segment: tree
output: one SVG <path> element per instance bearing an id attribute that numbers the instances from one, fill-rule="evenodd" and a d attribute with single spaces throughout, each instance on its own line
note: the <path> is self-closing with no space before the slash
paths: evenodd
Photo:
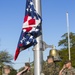
<path id="1" fill-rule="evenodd" d="M 7 63 L 13 63 L 11 61 L 13 58 L 12 54 L 11 56 L 7 51 L 0 51 L 0 64 Z"/>
<path id="2" fill-rule="evenodd" d="M 66 59 L 67 61 L 69 59 L 68 46 L 68 37 L 66 32 L 63 36 L 62 34 L 62 41 L 61 39 L 58 43 L 58 46 L 63 46 L 63 48 L 59 50 L 60 56 L 62 60 L 62 62 L 59 62 L 60 67 L 62 67 Z M 70 43 L 71 47 L 70 45 L 71 56 L 72 66 L 75 67 L 75 33 L 70 32 Z"/>
<path id="3" fill-rule="evenodd" d="M 64 48 L 68 48 L 68 34 L 66 33 L 60 37 L 63 37 L 61 38 L 63 39 L 58 42 L 58 46 L 63 46 Z M 71 47 L 75 46 L 75 33 L 70 32 L 70 43 Z"/>
<path id="4" fill-rule="evenodd" d="M 60 57 L 62 60 L 63 61 L 59 62 L 60 68 L 62 67 L 65 61 L 69 59 L 68 49 L 62 49 L 60 50 L 59 51 Z M 72 66 L 75 67 L 75 49 L 74 45 L 71 49 L 71 58 Z"/>
<path id="5" fill-rule="evenodd" d="M 13 58 L 13 56 L 6 51 L 0 51 L 0 75 L 2 75 L 2 68 L 5 62 L 6 63 L 13 63 L 11 61 Z M 14 73 L 13 75 L 15 75 Z"/>

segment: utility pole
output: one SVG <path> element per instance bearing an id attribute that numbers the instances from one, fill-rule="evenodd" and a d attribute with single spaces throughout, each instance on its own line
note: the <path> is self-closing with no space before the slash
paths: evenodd
<path id="1" fill-rule="evenodd" d="M 42 34 L 40 36 L 36 38 L 37 42 L 38 42 L 34 48 L 33 47 L 34 55 L 34 75 L 40 75 L 42 70 L 42 66 L 43 56 L 43 51 L 42 38 Z M 37 12 L 41 17 L 41 0 L 34 0 L 34 5 Z M 41 33 L 42 33 L 42 24 L 41 26 L 41 31 L 40 29 Z"/>

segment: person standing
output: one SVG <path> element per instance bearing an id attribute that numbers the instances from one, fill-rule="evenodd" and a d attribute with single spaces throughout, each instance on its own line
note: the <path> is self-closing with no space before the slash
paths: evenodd
<path id="1" fill-rule="evenodd" d="M 25 63 L 25 66 L 23 70 L 17 73 L 17 75 L 32 75 L 30 68 L 30 64 L 29 63 Z"/>
<path id="2" fill-rule="evenodd" d="M 54 57 L 52 56 L 48 56 L 47 59 L 47 64 L 45 65 L 43 65 L 43 69 L 41 75 L 59 75 L 59 66 L 55 64 L 54 59 Z"/>
<path id="3" fill-rule="evenodd" d="M 70 60 L 66 60 L 62 69 L 60 70 L 59 75 L 75 75 L 75 68 L 72 67 L 72 64 Z"/>

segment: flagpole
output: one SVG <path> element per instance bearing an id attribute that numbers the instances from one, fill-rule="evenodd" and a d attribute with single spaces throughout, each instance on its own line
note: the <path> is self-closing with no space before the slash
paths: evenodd
<path id="1" fill-rule="evenodd" d="M 42 65 L 43 57 L 43 53 L 42 40 L 42 34 L 40 36 L 36 38 L 37 42 L 38 42 L 36 46 L 33 48 L 34 54 L 34 75 L 40 75 L 40 74 L 42 70 Z M 34 0 L 34 1 L 35 8 L 37 12 L 41 17 L 41 0 Z M 41 33 L 42 33 L 42 24 L 41 26 L 41 31 L 40 29 Z"/>
<path id="2" fill-rule="evenodd" d="M 67 26 L 68 38 L 68 48 L 69 56 L 69 60 L 71 60 L 71 56 L 70 47 L 70 40 L 69 31 L 70 33 L 69 28 L 69 21 L 68 12 L 66 13 L 67 21 Z"/>

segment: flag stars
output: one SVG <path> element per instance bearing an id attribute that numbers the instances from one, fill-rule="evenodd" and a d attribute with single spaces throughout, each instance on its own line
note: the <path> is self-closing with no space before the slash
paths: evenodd
<path id="1" fill-rule="evenodd" d="M 32 10 L 33 9 L 30 9 L 30 13 Z"/>
<path id="2" fill-rule="evenodd" d="M 26 38 L 24 36 L 23 39 L 19 42 L 23 43 L 23 42 Z"/>
<path id="3" fill-rule="evenodd" d="M 28 11 L 30 9 L 27 8 L 26 10 Z"/>
<path id="4" fill-rule="evenodd" d="M 29 5 L 26 10 L 29 11 L 30 7 L 30 5 Z"/>
<path id="5" fill-rule="evenodd" d="M 28 41 L 26 42 L 27 46 L 30 42 Z"/>
<path id="6" fill-rule="evenodd" d="M 28 5 L 28 8 L 30 8 L 30 5 Z"/>
<path id="7" fill-rule="evenodd" d="M 33 10 L 29 8 L 25 9 L 28 11 L 30 10 L 30 12 Z"/>
<path id="8" fill-rule="evenodd" d="M 26 31 L 26 29 L 23 29 L 23 33 L 27 32 Z"/>
<path id="9" fill-rule="evenodd" d="M 33 5 L 33 2 L 30 2 L 30 5 Z"/>
<path id="10" fill-rule="evenodd" d="M 30 36 L 31 40 L 33 37 L 34 36 Z"/>

